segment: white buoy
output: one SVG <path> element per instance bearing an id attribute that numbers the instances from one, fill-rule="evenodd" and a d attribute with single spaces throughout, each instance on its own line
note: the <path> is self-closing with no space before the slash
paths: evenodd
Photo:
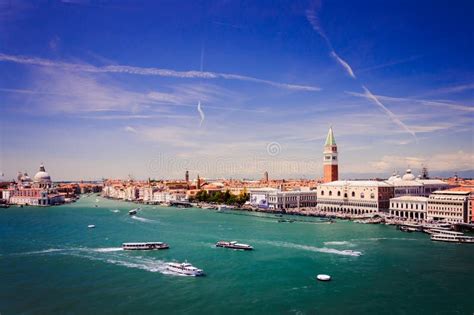
<path id="1" fill-rule="evenodd" d="M 88 228 L 95 228 L 95 225 L 88 225 Z"/>
<path id="2" fill-rule="evenodd" d="M 331 279 L 332 278 L 328 275 L 323 274 L 319 274 L 318 276 L 317 274 L 317 279 L 321 281 L 330 281 Z"/>

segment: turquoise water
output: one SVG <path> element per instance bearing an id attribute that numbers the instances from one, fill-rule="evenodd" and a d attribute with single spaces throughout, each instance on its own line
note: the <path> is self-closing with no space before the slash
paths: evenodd
<path id="1" fill-rule="evenodd" d="M 75 204 L 46 208 L 12 208 L 0 210 L 0 311 L 2 315 L 15 314 L 251 314 L 472 314 L 474 310 L 474 246 L 431 242 L 426 234 L 398 232 L 392 227 L 338 221 L 334 224 L 323 224 L 318 219 L 298 218 L 309 222 L 279 223 L 273 215 L 237 212 L 223 213 L 198 209 L 180 209 L 146 206 L 134 219 L 127 214 L 134 204 L 93 197 L 85 197 Z M 197 278 L 165 274 L 164 262 L 185 260 L 204 270 L 208 276 Z M 121 243 L 130 241 L 164 241 L 170 244 L 170 250 L 146 252 L 120 251 Z M 214 247 L 214 242 L 221 240 L 236 240 L 254 245 L 255 250 L 250 252 L 236 251 Z M 332 282 L 317 282 L 314 277 L 320 273 L 331 274 Z M 353 256 L 343 250 L 360 251 L 362 256 Z M 96 224 L 96 229 L 87 229 L 88 224 Z"/>

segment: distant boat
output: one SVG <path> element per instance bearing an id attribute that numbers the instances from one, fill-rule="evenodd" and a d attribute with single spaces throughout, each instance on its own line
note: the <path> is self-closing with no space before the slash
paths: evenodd
<path id="1" fill-rule="evenodd" d="M 95 228 L 95 225 L 91 224 L 92 225 L 88 225 L 88 228 Z"/>
<path id="2" fill-rule="evenodd" d="M 322 281 L 329 281 L 331 280 L 331 276 L 323 274 L 320 274 L 316 276 L 317 280 Z"/>
<path id="3" fill-rule="evenodd" d="M 136 212 L 140 209 L 136 208 L 134 209 L 133 209 L 128 212 L 129 214 L 130 215 L 134 215 L 138 213 Z"/>
<path id="4" fill-rule="evenodd" d="M 219 210 L 217 211 L 233 210 L 235 210 L 235 207 L 226 205 L 219 205 L 217 209 Z"/>

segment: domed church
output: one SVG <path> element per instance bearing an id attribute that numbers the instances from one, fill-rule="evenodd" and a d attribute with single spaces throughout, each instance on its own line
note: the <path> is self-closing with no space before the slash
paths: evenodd
<path id="1" fill-rule="evenodd" d="M 35 174 L 34 179 L 34 184 L 36 187 L 43 188 L 51 188 L 52 186 L 52 181 L 50 175 L 47 173 L 43 164 L 41 164 L 38 172 Z"/>

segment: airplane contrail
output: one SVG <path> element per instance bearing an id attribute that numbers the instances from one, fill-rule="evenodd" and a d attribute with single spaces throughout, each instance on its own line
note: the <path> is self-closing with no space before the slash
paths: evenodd
<path id="1" fill-rule="evenodd" d="M 47 59 L 17 55 L 11 55 L 0 53 L 0 61 L 34 65 L 46 67 L 55 67 L 71 71 L 76 71 L 96 73 L 122 73 L 136 75 L 152 76 L 171 77 L 189 79 L 195 78 L 208 79 L 217 79 L 234 80 L 258 83 L 285 89 L 299 91 L 320 91 L 321 88 L 314 86 L 283 83 L 236 74 L 213 72 L 207 72 L 191 70 L 192 71 L 180 71 L 169 69 L 145 67 L 139 67 L 122 65 L 95 66 L 87 64 L 60 62 Z"/>
<path id="2" fill-rule="evenodd" d="M 200 126 L 202 126 L 202 122 L 203 123 L 205 119 L 205 115 L 201 107 L 201 103 L 199 100 L 198 104 L 197 109 L 200 115 L 201 120 L 200 121 Z"/>
<path id="3" fill-rule="evenodd" d="M 358 80 L 352 68 L 349 63 L 342 59 L 335 51 L 329 38 L 325 33 L 319 22 L 317 9 L 318 10 L 320 6 L 320 2 L 314 2 L 312 8 L 306 10 L 306 17 L 308 21 L 316 32 L 323 38 L 330 52 L 330 56 L 335 59 L 336 62 L 343 67 L 346 73 L 353 79 L 359 81 Z M 377 98 L 364 84 L 360 83 L 362 88 L 364 91 L 364 97 L 372 102 L 376 105 L 396 124 L 402 128 L 402 129 L 410 134 L 417 140 L 415 132 L 413 131 L 404 123 Z"/>

